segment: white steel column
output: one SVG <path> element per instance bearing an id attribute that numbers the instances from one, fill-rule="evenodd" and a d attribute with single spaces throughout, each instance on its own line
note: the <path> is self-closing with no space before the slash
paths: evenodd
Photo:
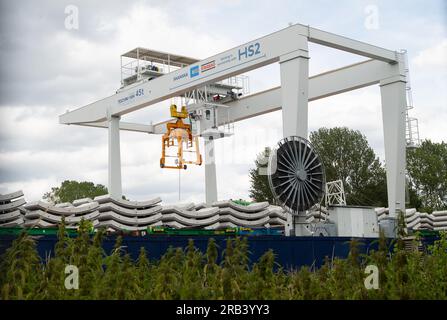
<path id="1" fill-rule="evenodd" d="M 302 50 L 298 50 L 290 54 L 280 57 L 281 89 L 282 116 L 283 122 L 283 133 L 284 137 L 291 136 L 299 136 L 307 138 L 308 132 L 308 96 L 309 60 L 308 51 Z"/>
<path id="2" fill-rule="evenodd" d="M 205 182 L 206 204 L 211 205 L 212 203 L 217 201 L 217 185 L 216 172 L 215 157 L 214 140 L 204 139 L 205 149 Z"/>
<path id="3" fill-rule="evenodd" d="M 405 179 L 406 157 L 405 124 L 406 96 L 406 82 L 404 76 L 397 76 L 381 81 L 380 85 L 381 91 L 382 114 L 383 122 L 385 153 L 385 160 L 387 180 L 387 190 L 389 210 L 390 217 L 396 217 L 396 210 L 401 210 L 405 213 Z"/>
<path id="4" fill-rule="evenodd" d="M 108 157 L 109 155 L 108 164 L 108 191 L 111 197 L 117 199 L 122 199 L 121 167 L 120 150 L 120 130 L 119 125 L 120 117 L 111 116 L 108 120 Z"/>

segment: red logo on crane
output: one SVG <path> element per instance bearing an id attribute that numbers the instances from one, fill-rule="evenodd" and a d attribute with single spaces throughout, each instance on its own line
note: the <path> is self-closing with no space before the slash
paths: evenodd
<path id="1" fill-rule="evenodd" d="M 201 72 L 209 71 L 210 70 L 215 68 L 215 60 L 213 60 L 211 61 L 201 65 Z"/>

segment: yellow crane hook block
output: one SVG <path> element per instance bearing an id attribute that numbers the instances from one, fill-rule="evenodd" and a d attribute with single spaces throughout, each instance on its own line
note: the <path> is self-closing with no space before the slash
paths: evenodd
<path id="1" fill-rule="evenodd" d="M 198 137 L 192 135 L 191 125 L 183 122 L 183 119 L 187 118 L 188 114 L 185 106 L 182 106 L 181 111 L 179 112 L 176 105 L 170 105 L 170 112 L 172 117 L 178 120 L 174 123 L 167 123 L 167 132 L 162 137 L 162 154 L 160 160 L 160 168 L 182 169 L 186 169 L 188 164 L 202 165 L 202 157 L 199 150 L 199 146 Z M 184 157 L 185 153 L 195 154 L 195 160 L 189 160 Z M 176 148 L 177 154 L 168 154 L 167 151 L 169 148 L 174 149 Z M 167 158 L 173 158 L 172 162 L 167 163 Z"/>
<path id="2" fill-rule="evenodd" d="M 174 104 L 170 106 L 170 111 L 171 117 L 173 117 L 179 119 L 183 119 L 188 117 L 188 112 L 187 114 L 186 106 L 182 106 L 181 110 L 179 113 L 177 110 L 177 106 Z"/>

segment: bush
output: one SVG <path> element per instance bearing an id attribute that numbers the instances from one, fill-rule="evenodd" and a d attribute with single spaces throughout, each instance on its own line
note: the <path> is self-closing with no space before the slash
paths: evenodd
<path id="1" fill-rule="evenodd" d="M 249 264 L 247 239 L 238 238 L 228 239 L 221 263 L 217 264 L 218 252 L 214 239 L 210 239 L 206 253 L 197 250 L 191 239 L 186 249 L 171 248 L 157 261 L 150 259 L 150 254 L 142 248 L 136 262 L 123 252 L 120 237 L 117 238 L 114 250 L 107 256 L 102 248 L 103 231 L 98 231 L 92 239 L 87 225 L 82 221 L 77 238 L 67 238 L 63 223 L 60 227 L 58 243 L 55 248 L 55 256 L 42 263 L 37 253 L 34 240 L 24 232 L 19 236 L 1 259 L 0 270 L 1 299 L 283 299 L 447 299 L 447 237 L 445 232 L 426 252 L 406 251 L 400 240 L 392 244 L 394 250 L 389 250 L 387 241 L 381 236 L 377 251 L 371 251 L 366 255 L 360 255 L 358 250 L 359 242 L 352 240 L 348 259 L 326 259 L 322 267 L 316 270 L 306 266 L 298 270 L 286 271 L 275 263 L 275 253 L 269 249 L 251 268 Z M 78 265 L 80 278 L 78 290 L 67 290 L 64 285 L 66 264 Z M 376 265 L 379 271 L 379 290 L 367 290 L 364 285 L 365 267 L 370 264 Z"/>

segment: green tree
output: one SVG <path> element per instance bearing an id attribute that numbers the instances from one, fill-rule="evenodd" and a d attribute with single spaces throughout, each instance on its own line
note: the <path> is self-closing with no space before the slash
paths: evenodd
<path id="1" fill-rule="evenodd" d="M 325 167 L 326 181 L 342 180 L 345 191 L 347 204 L 356 205 L 361 205 L 384 206 L 387 204 L 386 179 L 386 173 L 384 168 L 365 137 L 361 132 L 344 127 L 337 127 L 333 128 L 322 128 L 310 134 L 310 141 L 318 153 Z"/>
<path id="2" fill-rule="evenodd" d="M 268 160 L 270 155 L 271 149 L 266 147 L 263 152 L 259 153 L 255 162 L 255 168 L 249 170 L 249 174 L 251 186 L 249 191 L 249 195 L 254 201 L 258 202 L 267 201 L 272 204 L 274 204 L 275 200 L 270 188 L 267 174 Z"/>
<path id="3" fill-rule="evenodd" d="M 420 210 L 431 212 L 435 210 L 439 210 L 447 208 L 447 142 L 436 143 L 429 140 L 424 140 L 418 148 L 409 149 L 407 152 L 407 168 L 409 177 L 410 189 L 410 200 L 412 192 L 420 199 Z"/>
<path id="4" fill-rule="evenodd" d="M 44 194 L 43 198 L 53 203 L 73 202 L 74 200 L 88 197 L 93 199 L 94 197 L 107 194 L 108 192 L 107 188 L 103 185 L 85 181 L 81 182 L 69 180 L 62 181 L 61 187 L 54 187 L 48 192 Z"/>

